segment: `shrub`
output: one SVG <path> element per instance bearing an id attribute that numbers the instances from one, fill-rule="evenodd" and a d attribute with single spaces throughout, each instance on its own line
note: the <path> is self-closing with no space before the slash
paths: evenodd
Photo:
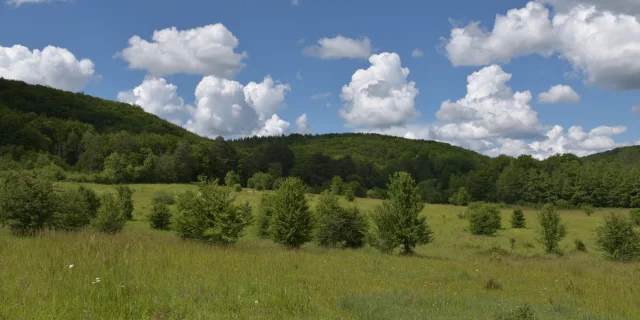
<path id="1" fill-rule="evenodd" d="M 581 210 L 588 216 L 591 216 L 595 211 L 593 206 L 589 204 L 586 204 L 581 206 Z"/>
<path id="2" fill-rule="evenodd" d="M 236 192 L 241 192 L 242 190 L 242 188 L 240 184 L 236 184 L 233 186 L 233 190 Z"/>
<path id="3" fill-rule="evenodd" d="M 251 209 L 247 201 L 242 205 L 236 205 L 234 202 L 236 198 L 229 187 L 219 185 L 217 179 L 208 181 L 201 178 L 197 184 L 198 192 L 188 191 L 180 195 L 177 202 L 178 213 L 175 222 L 175 229 L 180 237 L 184 239 L 192 239 L 204 241 L 216 244 L 229 244 L 237 242 L 239 237 L 243 235 L 245 228 L 251 223 Z"/>
<path id="4" fill-rule="evenodd" d="M 536 319 L 535 314 L 529 304 L 526 303 L 521 306 L 516 306 L 516 308 L 502 313 L 498 313 L 496 316 L 496 320 L 532 320 Z"/>
<path id="5" fill-rule="evenodd" d="M 468 191 L 465 187 L 460 187 L 458 191 L 453 194 L 449 199 L 449 203 L 458 206 L 467 206 L 471 200 L 471 196 Z"/>
<path id="6" fill-rule="evenodd" d="M 63 189 L 58 192 L 56 196 L 56 202 L 52 225 L 56 230 L 73 231 L 81 229 L 90 224 L 91 220 L 96 215 L 91 212 L 93 204 L 90 204 L 85 197 L 85 191 L 80 188 L 76 189 Z"/>
<path id="7" fill-rule="evenodd" d="M 576 239 L 574 240 L 575 248 L 578 251 L 585 252 L 587 251 L 586 246 L 583 241 L 580 240 L 580 239 Z"/>
<path id="8" fill-rule="evenodd" d="M 344 191 L 344 195 L 346 200 L 350 202 L 352 202 L 355 200 L 355 196 L 354 192 L 352 188 L 346 188 Z"/>
<path id="9" fill-rule="evenodd" d="M 545 249 L 547 253 L 559 252 L 559 243 L 567 234 L 565 225 L 562 225 L 560 215 L 553 205 L 546 204 L 538 215 L 538 220 L 539 226 L 536 239 Z"/>
<path id="10" fill-rule="evenodd" d="M 567 210 L 576 208 L 568 201 L 563 199 L 558 199 L 560 200 L 556 200 L 554 204 L 556 208 L 560 209 L 561 210 Z"/>
<path id="11" fill-rule="evenodd" d="M 616 214 L 612 214 L 604 218 L 604 224 L 596 229 L 596 243 L 598 248 L 605 253 L 606 257 L 612 260 L 630 261 L 640 257 L 640 235 L 634 231 L 632 222 L 628 219 Z"/>
<path id="12" fill-rule="evenodd" d="M 112 193 L 103 193 L 100 199 L 101 205 L 95 218 L 90 222 L 93 228 L 101 232 L 113 234 L 120 232 L 122 230 L 128 219 L 123 213 L 122 209 L 122 205 L 119 197 Z"/>
<path id="13" fill-rule="evenodd" d="M 471 211 L 468 216 L 469 222 L 469 229 L 472 234 L 479 235 L 492 235 L 496 233 L 501 227 L 501 217 L 499 208 L 495 205 L 491 204 L 483 204 L 478 208 Z"/>
<path id="14" fill-rule="evenodd" d="M 364 246 L 367 226 L 367 222 L 365 218 L 356 207 L 350 208 L 344 208 L 339 205 L 338 198 L 327 190 L 321 194 L 316 209 L 317 226 L 315 238 L 317 243 L 321 246 L 340 246 L 344 248 L 358 248 Z"/>
<path id="15" fill-rule="evenodd" d="M 148 218 L 149 218 L 150 225 L 152 229 L 163 230 L 168 230 L 169 228 L 171 217 L 172 215 L 167 203 L 162 201 L 158 201 L 153 203 L 153 207 L 151 213 Z"/>
<path id="16" fill-rule="evenodd" d="M 156 192 L 152 201 L 154 203 L 152 204 L 160 203 L 168 205 L 174 205 L 176 202 L 174 195 L 170 193 L 164 192 L 160 191 L 162 192 Z"/>
<path id="17" fill-rule="evenodd" d="M 273 187 L 275 179 L 271 174 L 267 173 L 258 172 L 253 175 L 247 182 L 248 188 L 252 188 L 259 191 L 264 190 L 269 190 Z"/>
<path id="18" fill-rule="evenodd" d="M 0 179 L 0 224 L 8 226 L 14 234 L 21 235 L 30 235 L 44 228 L 50 223 L 53 216 L 56 203 L 56 198 L 52 181 L 48 179 L 40 177 L 32 173 L 24 171 L 8 171 Z"/>
<path id="19" fill-rule="evenodd" d="M 511 220 L 511 224 L 513 228 L 525 228 L 526 226 L 526 220 L 522 210 L 523 209 L 517 208 L 513 210 L 513 212 Z"/>
<path id="20" fill-rule="evenodd" d="M 433 239 L 432 232 L 426 222 L 426 218 L 420 214 L 424 206 L 415 182 L 407 172 L 396 172 L 391 177 L 388 187 L 389 200 L 383 201 L 382 205 L 377 206 L 374 212 L 373 218 L 374 222 L 374 229 L 370 237 L 370 241 L 373 246 L 383 252 L 390 252 L 399 246 L 402 246 L 402 252 L 409 255 L 417 245 L 426 244 L 430 243 Z"/>
<path id="21" fill-rule="evenodd" d="M 387 198 L 387 194 L 386 190 L 379 188 L 375 188 L 367 191 L 366 194 L 367 198 L 384 200 L 385 199 Z"/>
<path id="22" fill-rule="evenodd" d="M 483 287 L 488 290 L 500 290 L 502 289 L 502 285 L 497 280 L 493 278 L 489 278 L 484 284 Z"/>
<path id="23" fill-rule="evenodd" d="M 282 184 L 283 178 L 281 177 L 279 177 L 274 180 L 272 189 L 274 190 L 278 190 L 279 189 L 281 184 Z"/>
<path id="24" fill-rule="evenodd" d="M 311 240 L 313 225 L 313 220 L 305 194 L 305 187 L 303 181 L 298 178 L 290 177 L 284 180 L 280 188 L 275 194 L 273 201 L 273 210 L 270 222 L 270 236 L 272 240 L 289 248 L 293 249 L 298 248 Z"/>
<path id="25" fill-rule="evenodd" d="M 632 209 L 630 212 L 630 219 L 632 223 L 636 226 L 640 226 L 640 209 Z"/>
<path id="26" fill-rule="evenodd" d="M 83 186 L 79 186 L 78 191 L 82 196 L 85 202 L 87 203 L 89 215 L 93 218 L 97 215 L 98 210 L 100 206 L 100 199 L 94 190 Z"/>
<path id="27" fill-rule="evenodd" d="M 263 193 L 261 197 L 257 215 L 257 234 L 259 238 L 266 239 L 270 238 L 270 233 L 269 228 L 271 219 L 273 215 L 273 204 L 274 196 L 267 193 Z"/>
<path id="28" fill-rule="evenodd" d="M 238 174 L 232 171 L 228 171 L 226 175 L 224 181 L 226 186 L 230 187 L 234 187 L 236 184 L 240 184 L 241 182 L 241 180 Z"/>
<path id="29" fill-rule="evenodd" d="M 341 176 L 334 176 L 331 183 L 330 188 L 331 193 L 335 195 L 340 195 L 345 191 L 344 188 L 344 182 Z"/>
<path id="30" fill-rule="evenodd" d="M 122 213 L 127 220 L 133 220 L 134 202 L 132 198 L 133 194 L 133 190 L 129 187 L 124 185 L 117 185 L 116 189 Z"/>

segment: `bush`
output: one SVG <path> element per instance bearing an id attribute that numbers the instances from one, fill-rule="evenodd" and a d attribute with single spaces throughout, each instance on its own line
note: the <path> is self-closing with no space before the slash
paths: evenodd
<path id="1" fill-rule="evenodd" d="M 100 199 L 101 205 L 95 218 L 90 222 L 93 228 L 101 232 L 113 234 L 121 232 L 128 219 L 123 213 L 122 209 L 122 205 L 119 197 L 112 193 L 103 193 Z"/>
<path id="2" fill-rule="evenodd" d="M 266 239 L 270 238 L 270 232 L 269 230 L 271 218 L 272 218 L 274 209 L 273 204 L 274 196 L 267 193 L 263 193 L 261 197 L 257 215 L 257 234 L 259 238 Z"/>
<path id="3" fill-rule="evenodd" d="M 154 201 L 152 210 L 149 216 L 150 225 L 152 229 L 163 230 L 168 230 L 169 228 L 170 222 L 172 215 L 167 203 L 162 201 Z"/>
<path id="4" fill-rule="evenodd" d="M 522 210 L 523 209 L 517 208 L 513 210 L 513 212 L 511 220 L 511 224 L 513 228 L 526 228 L 526 220 Z"/>
<path id="5" fill-rule="evenodd" d="M 458 191 L 453 194 L 449 199 L 449 203 L 458 206 L 467 206 L 471 200 L 471 196 L 468 191 L 465 187 L 460 187 Z"/>
<path id="6" fill-rule="evenodd" d="M 560 209 L 561 210 L 567 210 L 576 208 L 568 201 L 563 199 L 558 199 L 560 200 L 556 200 L 554 204 L 556 208 Z"/>
<path id="7" fill-rule="evenodd" d="M 259 191 L 264 190 L 271 190 L 274 184 L 275 179 L 271 174 L 259 172 L 253 175 L 247 182 L 248 188 L 252 188 Z"/>
<path id="8" fill-rule="evenodd" d="M 587 251 L 586 246 L 583 241 L 580 240 L 580 239 L 576 239 L 574 240 L 575 248 L 578 251 L 585 252 Z"/>
<path id="9" fill-rule="evenodd" d="M 344 190 L 344 182 L 341 176 L 334 176 L 332 179 L 331 185 L 330 186 L 330 190 L 333 195 L 339 195 L 343 194 Z"/>
<path id="10" fill-rule="evenodd" d="M 391 176 L 388 188 L 389 200 L 383 201 L 382 205 L 377 206 L 374 212 L 374 229 L 370 237 L 370 242 L 372 246 L 383 252 L 390 252 L 399 246 L 402 246 L 402 252 L 409 255 L 417 245 L 426 244 L 430 243 L 433 239 L 432 232 L 426 222 L 426 218 L 420 215 L 424 205 L 415 182 L 407 172 L 396 172 Z"/>
<path id="11" fill-rule="evenodd" d="M 366 194 L 367 198 L 385 200 L 383 199 L 387 199 L 387 194 L 386 190 L 379 188 L 375 188 L 367 191 Z"/>
<path id="12" fill-rule="evenodd" d="M 164 192 L 160 191 L 162 192 L 156 192 L 152 201 L 154 205 L 155 204 L 160 203 L 168 205 L 174 205 L 176 202 L 174 195 L 170 193 Z"/>
<path id="13" fill-rule="evenodd" d="M 484 283 L 483 287 L 487 290 L 500 290 L 502 289 L 502 285 L 495 279 L 494 278 L 490 278 Z"/>
<path id="14" fill-rule="evenodd" d="M 559 252 L 559 243 L 567 234 L 565 225 L 562 225 L 560 215 L 553 205 L 546 204 L 538 215 L 539 227 L 537 231 L 537 236 L 536 240 L 543 246 L 548 253 Z"/>
<path id="15" fill-rule="evenodd" d="M 97 213 L 93 214 L 91 211 L 92 207 L 96 203 L 90 204 L 85 196 L 86 189 L 82 190 L 81 187 L 77 189 L 62 189 L 57 193 L 56 198 L 55 212 L 53 216 L 53 221 L 52 225 L 56 230 L 71 231 L 79 230 L 90 224 L 91 221 Z"/>
<path id="16" fill-rule="evenodd" d="M 521 306 L 516 306 L 515 310 L 510 310 L 506 312 L 500 313 L 496 315 L 496 320 L 532 320 L 536 319 L 535 314 L 529 304 L 526 303 Z"/>
<path id="17" fill-rule="evenodd" d="M 8 226 L 14 234 L 21 235 L 31 235 L 44 228 L 50 223 L 53 216 L 56 204 L 56 196 L 54 192 L 53 184 L 51 180 L 37 176 L 33 173 L 22 171 L 11 171 L 5 173 L 0 179 L 0 224 Z"/>
<path id="18" fill-rule="evenodd" d="M 298 178 L 290 177 L 284 180 L 280 188 L 275 194 L 273 201 L 273 210 L 270 222 L 270 236 L 272 240 L 289 248 L 294 249 L 301 247 L 303 244 L 311 240 L 313 225 L 313 220 L 304 191 L 305 187 L 303 181 Z"/>
<path id="19" fill-rule="evenodd" d="M 226 175 L 224 181 L 226 186 L 230 187 L 234 187 L 237 183 L 239 185 L 241 182 L 240 176 L 236 173 L 232 171 L 228 171 Z"/>
<path id="20" fill-rule="evenodd" d="M 279 177 L 274 180 L 272 189 L 274 190 L 278 190 L 279 189 L 281 184 L 282 184 L 283 178 L 281 177 Z"/>
<path id="21" fill-rule="evenodd" d="M 344 191 L 344 195 L 346 200 L 350 202 L 352 202 L 355 200 L 355 196 L 354 192 L 352 188 L 346 188 Z"/>
<path id="22" fill-rule="evenodd" d="M 586 204 L 581 206 L 581 210 L 588 216 L 591 216 L 595 211 L 593 206 L 588 204 Z"/>
<path id="23" fill-rule="evenodd" d="M 133 220 L 134 202 L 132 198 L 133 194 L 133 190 L 129 187 L 124 185 L 117 185 L 116 189 L 122 213 L 127 220 Z"/>
<path id="24" fill-rule="evenodd" d="M 233 186 L 233 190 L 236 192 L 241 192 L 242 190 L 242 188 L 240 184 L 236 184 Z"/>
<path id="25" fill-rule="evenodd" d="M 100 206 L 100 199 L 94 190 L 83 186 L 78 186 L 78 193 L 80 193 L 87 204 L 90 217 L 93 218 L 96 216 Z"/>
<path id="26" fill-rule="evenodd" d="M 469 229 L 472 234 L 479 235 L 494 235 L 501 227 L 501 217 L 499 208 L 495 205 L 491 204 L 483 204 L 478 208 L 470 211 L 468 215 L 469 223 Z"/>
<path id="27" fill-rule="evenodd" d="M 640 226 L 640 209 L 632 209 L 630 212 L 630 219 L 632 223 L 636 226 Z"/>
<path id="28" fill-rule="evenodd" d="M 338 198 L 329 191 L 325 191 L 321 195 L 316 208 L 316 218 L 318 222 L 317 226 L 315 239 L 318 245 L 327 247 L 334 246 L 339 246 L 345 248 L 358 248 L 364 246 L 367 227 L 367 222 L 365 218 L 356 207 L 350 208 L 344 208 L 339 205 Z"/>
<path id="29" fill-rule="evenodd" d="M 596 243 L 598 248 L 605 253 L 606 257 L 612 260 L 628 261 L 636 259 L 640 257 L 640 235 L 634 231 L 632 222 L 628 219 L 616 214 L 612 214 L 604 218 L 604 224 L 596 229 Z"/>
<path id="30" fill-rule="evenodd" d="M 235 205 L 235 197 L 229 187 L 219 185 L 217 179 L 208 181 L 201 178 L 197 184 L 198 192 L 188 191 L 178 197 L 177 206 L 178 210 L 175 222 L 175 229 L 180 237 L 184 239 L 192 239 L 204 241 L 216 244 L 229 244 L 237 242 L 243 234 L 245 229 L 251 222 L 251 209 L 247 201 L 242 205 Z"/>

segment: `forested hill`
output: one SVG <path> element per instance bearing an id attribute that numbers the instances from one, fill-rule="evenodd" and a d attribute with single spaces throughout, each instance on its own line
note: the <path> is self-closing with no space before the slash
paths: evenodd
<path id="1" fill-rule="evenodd" d="M 543 161 L 536 160 L 529 156 L 492 158 L 461 148 L 438 142 L 406 139 L 381 135 L 348 133 L 343 134 L 307 135 L 294 134 L 284 137 L 255 137 L 226 141 L 220 137 L 214 140 L 198 136 L 146 112 L 139 107 L 25 83 L 0 79 L 0 171 L 17 169 L 38 170 L 57 179 L 106 183 L 158 183 L 193 182 L 201 175 L 224 180 L 228 172 L 236 172 L 238 177 L 232 182 L 259 189 L 277 188 L 281 177 L 297 176 L 303 179 L 311 192 L 321 192 L 334 182 L 358 196 L 384 198 L 389 175 L 397 171 L 407 171 L 417 182 L 425 202 L 465 204 L 470 201 L 485 201 L 515 203 L 555 203 L 562 206 L 576 206 L 584 204 L 612 207 L 640 207 L 640 148 L 623 148 L 584 158 L 569 155 L 555 156 Z"/>

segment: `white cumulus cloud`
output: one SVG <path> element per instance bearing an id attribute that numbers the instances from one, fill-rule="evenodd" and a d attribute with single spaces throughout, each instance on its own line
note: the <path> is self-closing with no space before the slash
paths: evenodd
<path id="1" fill-rule="evenodd" d="M 414 82 L 408 82 L 409 69 L 402 67 L 400 57 L 395 53 L 383 53 L 374 55 L 369 58 L 371 65 L 368 69 L 360 69 L 353 74 L 351 82 L 342 88 L 341 97 L 345 104 L 338 114 L 347 121 L 347 126 L 360 128 L 367 127 L 380 128 L 401 125 L 418 117 L 419 113 L 415 108 L 415 99 L 419 92 Z"/>
<path id="2" fill-rule="evenodd" d="M 469 65 L 485 65 L 495 63 L 504 63 L 515 57 L 536 54 L 548 57 L 555 53 L 561 58 L 569 62 L 575 70 L 583 74 L 587 83 L 594 84 L 610 89 L 623 90 L 640 89 L 640 20 L 630 14 L 612 11 L 604 11 L 598 8 L 608 8 L 604 6 L 595 6 L 589 3 L 605 1 L 594 1 L 575 5 L 569 9 L 557 12 L 553 15 L 542 3 L 530 1 L 525 8 L 509 10 L 506 16 L 498 15 L 492 30 L 487 32 L 478 22 L 473 22 L 462 28 L 454 28 L 445 43 L 444 48 L 447 56 L 454 66 Z"/>
<path id="3" fill-rule="evenodd" d="M 289 124 L 278 117 L 275 112 L 285 106 L 284 99 L 290 89 L 289 85 L 277 83 L 268 76 L 260 83 L 251 82 L 245 86 L 236 81 L 210 76 L 203 78 L 195 89 L 196 104 L 191 116 L 185 127 L 193 132 L 210 137 L 221 136 L 235 136 L 255 134 L 264 135 L 279 134 L 288 132 Z"/>
<path id="4" fill-rule="evenodd" d="M 632 112 L 638 114 L 640 114 L 640 105 L 637 105 L 632 107 Z"/>
<path id="5" fill-rule="evenodd" d="M 188 115 L 188 110 L 191 106 L 185 105 L 184 101 L 177 93 L 177 86 L 169 83 L 163 78 L 146 78 L 143 83 L 130 91 L 121 92 L 116 96 L 119 101 L 140 106 L 147 112 L 158 116 L 179 125 L 183 122 L 184 117 Z"/>
<path id="6" fill-rule="evenodd" d="M 580 97 L 570 86 L 564 85 L 557 85 L 552 87 L 546 92 L 539 94 L 538 99 L 540 103 L 551 104 L 574 104 L 580 102 Z"/>
<path id="7" fill-rule="evenodd" d="M 308 123 L 308 118 L 306 114 L 302 114 L 301 116 L 296 119 L 296 132 L 298 133 L 305 134 L 310 133 L 313 131 L 312 130 Z"/>
<path id="8" fill-rule="evenodd" d="M 317 45 L 310 46 L 303 49 L 303 54 L 310 56 L 317 57 L 321 59 L 362 58 L 368 58 L 371 54 L 372 51 L 370 39 L 366 37 L 359 39 L 355 39 L 347 38 L 339 35 L 333 38 L 323 38 L 317 41 Z"/>
<path id="9" fill-rule="evenodd" d="M 417 48 L 412 51 L 412 57 L 417 58 L 422 58 L 424 56 L 424 52 L 421 50 Z"/>
<path id="10" fill-rule="evenodd" d="M 238 39 L 222 24 L 214 24 L 187 30 L 178 30 L 174 27 L 155 31 L 151 41 L 147 41 L 136 35 L 129 39 L 129 46 L 118 54 L 128 61 L 130 69 L 143 69 L 156 76 L 168 75 L 179 73 L 203 75 L 213 75 L 219 77 L 232 78 L 246 65 L 242 62 L 247 56 L 246 52 L 238 53 L 234 51 L 239 45 Z"/>
<path id="11" fill-rule="evenodd" d="M 0 76 L 8 79 L 19 80 L 33 84 L 47 85 L 55 88 L 73 91 L 77 91 L 83 88 L 90 80 L 94 75 L 94 64 L 91 60 L 87 59 L 78 60 L 73 53 L 66 49 L 52 46 L 48 46 L 42 50 L 34 49 L 32 52 L 29 48 L 19 45 L 15 45 L 12 47 L 4 47 L 0 46 Z"/>
<path id="12" fill-rule="evenodd" d="M 611 11 L 619 13 L 623 13 L 632 15 L 636 15 L 640 14 L 640 1 L 634 0 L 542 0 L 541 2 L 553 5 L 554 9 L 560 12 L 567 12 L 579 5 L 594 5 L 598 10 L 605 11 Z"/>

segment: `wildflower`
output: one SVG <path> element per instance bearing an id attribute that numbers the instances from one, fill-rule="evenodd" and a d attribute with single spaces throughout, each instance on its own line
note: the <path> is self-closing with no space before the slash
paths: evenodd
<path id="1" fill-rule="evenodd" d="M 69 269 L 71 269 L 75 266 L 72 264 L 70 266 L 69 264 Z"/>
<path id="2" fill-rule="evenodd" d="M 259 303 L 258 300 L 255 300 L 255 304 L 258 304 Z"/>

